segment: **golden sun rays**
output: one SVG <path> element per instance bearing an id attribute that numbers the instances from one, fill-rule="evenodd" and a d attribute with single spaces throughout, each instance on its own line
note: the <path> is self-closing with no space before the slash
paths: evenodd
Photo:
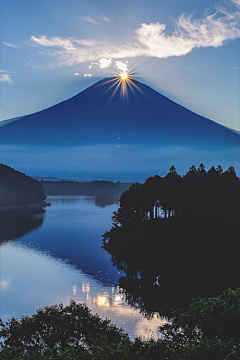
<path id="1" fill-rule="evenodd" d="M 115 71 L 114 77 L 108 79 L 107 81 L 109 85 L 105 92 L 107 92 L 112 91 L 111 95 L 108 100 L 108 103 L 111 102 L 114 97 L 118 94 L 120 94 L 118 96 L 124 101 L 129 102 L 129 94 L 132 93 L 136 99 L 137 98 L 138 98 L 137 94 L 140 92 L 143 93 L 143 92 L 138 85 L 138 81 L 135 78 L 135 71 L 127 70 L 125 71 L 121 71 L 116 74 L 116 72 Z"/>
<path id="2" fill-rule="evenodd" d="M 126 80 L 128 77 L 128 73 L 127 72 L 123 72 L 119 74 L 121 75 L 119 76 L 121 76 L 122 80 Z"/>

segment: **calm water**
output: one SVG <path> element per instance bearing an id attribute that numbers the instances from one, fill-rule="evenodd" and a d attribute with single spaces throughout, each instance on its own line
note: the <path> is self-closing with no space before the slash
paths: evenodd
<path id="1" fill-rule="evenodd" d="M 111 220 L 112 212 L 117 209 L 117 204 L 109 205 L 104 207 L 96 206 L 94 197 L 74 196 L 49 196 L 47 200 L 53 205 L 44 210 L 37 210 L 32 213 L 26 213 L 6 212 L 1 214 L 1 265 L 0 274 L 1 298 L 0 307 L 1 317 L 4 321 L 12 316 L 19 317 L 19 315 L 32 314 L 37 308 L 62 302 L 66 304 L 72 299 L 88 305 L 92 311 L 110 319 L 114 323 L 128 331 L 132 338 L 142 336 L 146 339 L 152 337 L 158 338 L 157 329 L 164 321 L 155 316 L 150 321 L 143 317 L 138 310 L 131 307 L 126 303 L 125 296 L 118 286 L 118 280 L 122 274 L 112 264 L 110 256 L 101 248 L 102 242 L 102 234 L 111 227 Z"/>

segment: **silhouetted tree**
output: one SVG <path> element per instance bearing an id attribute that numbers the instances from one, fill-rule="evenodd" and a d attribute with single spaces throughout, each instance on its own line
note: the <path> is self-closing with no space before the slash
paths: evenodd
<path id="1" fill-rule="evenodd" d="M 147 212 L 148 214 L 148 208 L 144 201 L 142 194 L 142 190 L 143 184 L 135 183 L 130 186 L 128 190 L 124 191 L 119 200 L 119 206 L 118 210 L 114 212 L 112 217 L 114 226 L 126 226 L 130 224 L 134 224 L 137 222 L 141 222 L 148 219 Z"/>
<path id="2" fill-rule="evenodd" d="M 143 193 L 144 201 L 147 205 L 148 210 L 149 214 L 149 218 L 151 219 L 155 218 L 156 220 L 158 217 L 158 210 L 161 206 L 161 199 L 163 195 L 162 193 L 163 181 L 161 177 L 157 175 L 148 178 L 145 182 L 143 186 Z"/>
<path id="3" fill-rule="evenodd" d="M 197 174 L 199 178 L 204 179 L 204 177 L 205 177 L 207 173 L 205 169 L 205 166 L 201 163 L 198 168 L 197 170 Z"/>
<path id="4" fill-rule="evenodd" d="M 181 204 L 182 200 L 181 198 L 182 194 L 181 190 L 182 186 L 182 179 L 180 175 L 178 175 L 174 166 L 172 166 L 169 170 L 168 174 L 164 177 L 164 192 L 162 204 L 163 204 L 163 208 L 165 212 L 165 218 L 166 216 L 166 211 L 168 214 L 168 218 L 176 216 L 180 214 L 181 212 Z"/>

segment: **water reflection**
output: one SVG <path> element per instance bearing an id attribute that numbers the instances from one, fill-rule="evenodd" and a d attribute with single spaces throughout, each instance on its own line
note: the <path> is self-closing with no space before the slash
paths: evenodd
<path id="1" fill-rule="evenodd" d="M 119 204 L 118 203 L 119 196 L 117 196 L 110 194 L 97 194 L 95 197 L 95 205 L 100 207 L 103 208 L 106 206 L 115 204 Z"/>
<path id="2" fill-rule="evenodd" d="M 82 291 L 83 293 L 87 293 L 90 292 L 90 284 L 88 283 L 83 282 L 82 285 Z"/>
<path id="3" fill-rule="evenodd" d="M 99 293 L 96 295 L 98 296 L 93 298 L 93 303 L 95 303 L 99 306 L 109 307 L 124 306 L 126 305 L 126 297 L 124 293 L 121 288 L 117 287 L 118 288 L 112 287 L 112 293 L 106 292 Z"/>
<path id="4" fill-rule="evenodd" d="M 85 202 L 83 203 L 90 202 L 95 202 L 95 197 L 91 196 L 87 197 L 88 196 L 79 196 L 69 195 L 67 196 L 49 196 L 48 199 L 50 199 L 52 204 L 63 204 L 63 205 L 67 204 L 71 204 L 81 202 Z"/>
<path id="5" fill-rule="evenodd" d="M 69 196 L 57 198 L 58 197 L 51 197 L 52 204 L 53 203 L 58 204 L 70 204 L 78 202 L 83 198 L 83 202 L 90 202 L 94 203 L 97 207 L 103 208 L 107 206 L 117 204 L 118 202 L 119 196 L 117 196 L 110 194 L 101 194 L 101 193 L 94 196 Z"/>
<path id="6" fill-rule="evenodd" d="M 0 276 L 1 298 L 1 317 L 6 320 L 12 316 L 18 317 L 25 314 L 32 314 L 39 307 L 46 305 L 51 305 L 62 302 L 66 305 L 71 299 L 87 304 L 93 312 L 99 313 L 103 318 L 109 318 L 120 327 L 129 331 L 131 337 L 142 336 L 146 338 L 153 336 L 158 337 L 158 328 L 163 322 L 156 315 L 150 322 L 142 317 L 139 311 L 128 306 L 126 296 L 119 287 L 119 277 L 124 274 L 112 264 L 110 257 L 101 247 L 102 243 L 101 235 L 110 227 L 112 213 L 117 207 L 116 203 L 104 207 L 96 206 L 94 197 L 51 196 L 47 199 L 52 205 L 45 210 L 41 209 L 25 212 L 9 212 L 1 214 L 1 272 Z"/>
<path id="7" fill-rule="evenodd" d="M 138 311 L 126 305 L 126 298 L 119 287 L 112 286 L 108 286 L 81 271 L 76 269 L 60 260 L 29 247 L 19 242 L 7 242 L 1 245 L 1 264 L 2 268 L 0 281 L 1 287 L 1 316 L 5 322 L 11 316 L 19 317 L 21 313 L 22 315 L 34 313 L 37 308 L 46 305 L 50 305 L 62 303 L 66 306 L 71 299 L 81 303 L 86 303 L 94 313 L 98 313 L 101 317 L 110 319 L 119 326 L 129 331 L 131 337 L 142 336 L 146 338 L 153 337 L 158 338 L 158 327 L 164 322 L 155 315 L 152 321 L 148 321 L 141 316 Z"/>
<path id="8" fill-rule="evenodd" d="M 227 288 L 234 288 L 239 287 L 240 281 L 240 276 L 239 271 L 224 268 L 213 263 L 212 265 L 207 268 L 200 262 L 193 264 L 173 261 L 168 263 L 160 262 L 153 249 L 148 249 L 148 254 L 143 257 L 136 253 L 133 257 L 128 254 L 117 256 L 112 256 L 112 260 L 119 270 L 124 271 L 125 274 L 119 279 L 119 283 L 125 294 L 127 303 L 139 310 L 146 318 L 150 319 L 157 312 L 162 316 L 168 318 L 172 318 L 172 313 L 171 309 L 184 308 L 190 304 L 190 300 L 195 297 L 214 297 L 219 295 Z"/>
<path id="9" fill-rule="evenodd" d="M 83 269 L 84 272 L 100 280 L 104 283 L 118 285 L 119 271 L 111 265 L 110 258 L 101 247 L 101 235 L 110 224 L 112 212 L 116 209 L 116 204 L 102 208 L 96 206 L 94 196 L 50 196 L 47 200 L 52 204 L 46 211 L 40 208 L 38 209 L 19 211 L 9 211 L 1 212 L 1 233 L 0 238 L 2 242 L 17 239 L 28 246 L 49 254 L 67 264 L 71 265 L 76 269 Z M 32 230 L 36 230 L 35 232 L 31 234 Z"/>
<path id="10" fill-rule="evenodd" d="M 14 210 L 0 211 L 0 242 L 4 242 L 10 240 L 18 239 L 27 234 L 31 232 L 40 228 L 43 224 L 45 212 L 44 208 L 37 208 L 33 209 Z"/>
<path id="11" fill-rule="evenodd" d="M 159 260 L 159 255 L 153 250 L 149 249 L 141 254 L 140 249 L 135 248 L 134 254 L 115 256 L 110 257 L 101 247 L 102 243 L 101 235 L 110 226 L 112 213 L 118 205 L 114 204 L 104 207 L 97 207 L 95 203 L 95 197 L 73 196 L 55 196 L 47 198 L 53 205 L 45 210 L 40 208 L 22 211 L 2 211 L 0 219 L 0 239 L 2 243 L 12 240 L 18 241 L 25 248 L 32 248 L 43 254 L 51 257 L 64 267 L 70 268 L 74 271 L 90 275 L 104 286 L 104 290 L 92 293 L 92 288 L 89 281 L 84 281 L 80 284 L 72 283 L 70 292 L 72 297 L 76 297 L 79 293 L 87 295 L 83 300 L 90 302 L 92 306 L 114 308 L 128 304 L 132 306 L 149 319 L 157 313 L 163 316 L 171 317 L 171 308 L 186 307 L 189 303 L 190 299 L 197 296 L 216 296 L 228 287 L 238 287 L 240 282 L 238 272 L 230 272 L 220 267 L 214 266 L 205 270 L 199 263 L 191 264 L 181 263 L 174 258 L 171 262 Z M 1 291 L 11 287 L 11 278 L 6 274 L 1 279 Z"/>

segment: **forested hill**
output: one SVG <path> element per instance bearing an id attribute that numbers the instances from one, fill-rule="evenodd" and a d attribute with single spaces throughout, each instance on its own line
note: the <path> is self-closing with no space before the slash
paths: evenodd
<path id="1" fill-rule="evenodd" d="M 9 206 L 23 206 L 25 205 L 42 203 L 46 198 L 46 196 L 42 184 L 36 180 L 14 169 L 3 164 L 0 164 L 0 207 Z"/>

